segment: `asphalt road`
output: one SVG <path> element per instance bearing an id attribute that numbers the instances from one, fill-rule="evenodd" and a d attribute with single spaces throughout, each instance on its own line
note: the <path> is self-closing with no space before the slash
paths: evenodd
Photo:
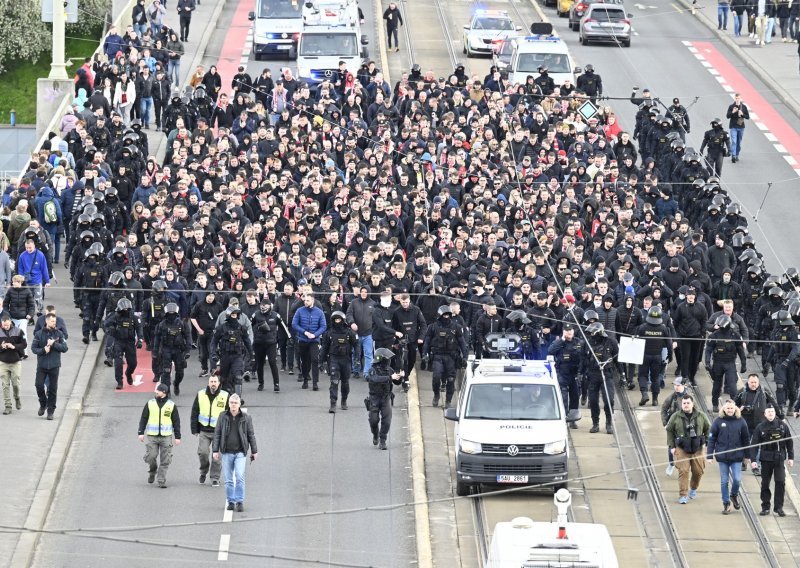
<path id="1" fill-rule="evenodd" d="M 142 460 L 144 447 L 135 436 L 142 405 L 151 397 L 151 374 L 145 369 L 141 388 L 115 392 L 111 368 L 97 368 L 85 409 L 47 525 L 51 530 L 106 527 L 139 527 L 158 523 L 178 526 L 148 530 L 129 529 L 103 533 L 124 542 L 93 537 L 89 542 L 77 536 L 44 535 L 37 553 L 36 566 L 130 566 L 132 561 L 154 560 L 209 565 L 217 561 L 221 535 L 230 535 L 230 562 L 240 565 L 281 566 L 319 562 L 340 562 L 349 565 L 407 566 L 414 549 L 412 510 L 408 508 L 371 512 L 360 509 L 410 501 L 406 415 L 404 397 L 398 396 L 388 452 L 374 449 L 362 403 L 367 388 L 363 380 L 353 382 L 349 410 L 329 415 L 324 375 L 320 392 L 302 391 L 294 376 L 282 376 L 282 392 L 255 392 L 255 383 L 245 384 L 244 395 L 247 408 L 253 418 L 259 445 L 259 460 L 248 466 L 245 512 L 233 514 L 233 522 L 224 522 L 225 489 L 199 485 L 195 438 L 189 432 L 190 409 L 195 392 L 206 383 L 198 376 L 199 362 L 191 359 L 180 397 L 176 398 L 184 429 L 184 444 L 174 447 L 174 458 L 167 477 L 169 488 L 162 490 L 146 483 L 147 469 Z M 330 515 L 327 511 L 354 510 L 346 514 Z M 285 518 L 297 514 L 309 515 L 298 518 Z"/>

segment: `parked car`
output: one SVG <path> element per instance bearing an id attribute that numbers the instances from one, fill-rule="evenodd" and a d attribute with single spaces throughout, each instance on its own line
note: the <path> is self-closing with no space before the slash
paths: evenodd
<path id="1" fill-rule="evenodd" d="M 588 8 L 580 23 L 580 41 L 585 45 L 595 41 L 599 42 L 618 43 L 625 47 L 630 47 L 632 31 L 630 19 L 631 15 L 625 12 L 624 6 L 604 3 L 600 4 L 592 3 Z"/>

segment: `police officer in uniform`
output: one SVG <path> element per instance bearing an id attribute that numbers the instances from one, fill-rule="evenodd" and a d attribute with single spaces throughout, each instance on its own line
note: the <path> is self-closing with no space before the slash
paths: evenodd
<path id="1" fill-rule="evenodd" d="M 587 377 L 588 387 L 588 400 L 592 421 L 591 433 L 599 433 L 599 420 L 600 414 L 599 399 L 602 393 L 606 423 L 606 430 L 607 434 L 613 434 L 613 429 L 611 417 L 614 405 L 614 385 L 612 372 L 615 359 L 619 350 L 617 342 L 613 338 L 608 337 L 603 324 L 596 322 L 587 326 L 586 331 L 588 338 L 588 343 L 584 348 L 581 364 L 580 373 Z"/>
<path id="2" fill-rule="evenodd" d="M 773 475 L 775 479 L 774 512 L 781 517 L 787 516 L 783 510 L 785 487 L 785 473 L 784 460 L 788 466 L 792 468 L 794 455 L 792 434 L 783 420 L 777 417 L 776 410 L 773 405 L 767 405 L 764 412 L 765 420 L 756 426 L 751 439 L 751 445 L 749 449 L 751 466 L 754 470 L 758 468 L 757 457 L 760 448 L 761 474 L 761 499 L 762 507 L 760 515 L 765 516 L 769 515 L 772 496 L 770 485 Z"/>
<path id="3" fill-rule="evenodd" d="M 768 345 L 769 353 L 767 357 L 775 371 L 776 395 L 779 414 L 787 403 L 787 397 L 790 406 L 794 404 L 796 396 L 795 367 L 792 363 L 798 358 L 800 351 L 796 342 L 798 338 L 798 330 L 788 310 L 780 310 L 775 314 L 777 323 L 770 337 L 772 343 Z"/>
<path id="4" fill-rule="evenodd" d="M 709 162 L 713 169 L 714 175 L 719 176 L 721 173 L 724 157 L 730 155 L 730 138 L 728 132 L 723 129 L 721 119 L 715 117 L 710 124 L 712 128 L 706 131 L 700 148 L 701 155 L 704 149 L 708 149 L 707 157 Z"/>
<path id="5" fill-rule="evenodd" d="M 741 364 L 741 372 L 746 372 L 746 353 L 744 349 L 741 334 L 732 328 L 730 315 L 721 314 L 715 322 L 716 330 L 709 337 L 706 343 L 705 354 L 705 366 L 713 381 L 712 392 L 712 404 L 715 414 L 719 409 L 719 397 L 724 385 L 724 391 L 731 399 L 735 399 L 737 392 L 737 377 L 735 361 L 738 354 Z M 713 352 L 713 366 L 711 359 Z"/>
<path id="6" fill-rule="evenodd" d="M 214 437 L 214 433 L 218 418 L 228 407 L 229 392 L 221 389 L 218 376 L 213 375 L 208 378 L 208 387 L 199 390 L 193 403 L 191 418 L 191 428 L 192 434 L 198 437 L 198 447 L 197 451 L 200 463 L 200 472 L 199 483 L 204 484 L 210 471 L 211 487 L 218 487 L 221 471 L 221 461 L 209 458 Z"/>
<path id="7" fill-rule="evenodd" d="M 514 310 L 506 316 L 510 323 L 506 330 L 520 336 L 520 352 L 515 356 L 520 358 L 530 360 L 535 359 L 539 351 L 539 338 L 532 325 L 532 321 L 527 315 L 524 310 Z"/>
<path id="8" fill-rule="evenodd" d="M 123 272 L 119 271 L 115 271 L 109 276 L 108 287 L 101 294 L 96 316 L 97 322 L 105 322 L 107 316 L 112 315 L 116 311 L 119 301 L 124 298 L 132 299 L 132 295 L 128 293 Z M 107 366 L 112 366 L 114 339 L 107 333 L 105 333 L 105 350 L 106 360 L 104 361 Z"/>
<path id="9" fill-rule="evenodd" d="M 467 346 L 461 329 L 452 322 L 452 313 L 450 307 L 446 305 L 439 308 L 437 321 L 430 325 L 426 334 L 422 349 L 423 357 L 431 360 L 433 398 L 432 405 L 438 408 L 441 386 L 445 382 L 445 408 L 449 408 L 454 392 L 454 383 L 459 361 L 467 358 Z"/>
<path id="10" fill-rule="evenodd" d="M 179 318 L 179 306 L 171 301 L 164 308 L 165 318 L 157 327 L 154 334 L 154 352 L 158 357 L 161 373 L 160 382 L 170 387 L 171 381 L 171 374 L 173 363 L 175 367 L 175 376 L 174 393 L 177 397 L 180 393 L 180 384 L 183 379 L 185 365 L 190 353 L 191 339 L 191 333 L 188 325 Z"/>
<path id="11" fill-rule="evenodd" d="M 595 73 L 594 70 L 593 65 L 587 64 L 584 69 L 584 73 L 580 75 L 577 79 L 576 85 L 577 89 L 581 91 L 587 95 L 594 104 L 597 96 L 602 96 L 603 89 L 601 76 Z"/>
<path id="12" fill-rule="evenodd" d="M 138 430 L 138 439 L 142 442 L 146 442 L 146 452 L 143 460 L 149 465 L 148 483 L 152 484 L 157 478 L 159 488 L 166 488 L 166 474 L 172 459 L 173 439 L 176 446 L 181 444 L 180 420 L 177 407 L 173 401 L 168 398 L 169 388 L 166 384 L 161 383 L 156 386 L 155 397 L 145 404 L 140 418 Z"/>
<path id="13" fill-rule="evenodd" d="M 123 370 L 123 356 L 127 364 L 125 374 L 128 385 L 133 385 L 133 374 L 137 366 L 137 348 L 142 346 L 143 333 L 141 323 L 133 313 L 133 306 L 131 301 L 125 297 L 118 301 L 115 312 L 109 315 L 105 320 L 103 326 L 105 335 L 113 340 L 111 352 L 114 363 L 116 390 L 120 390 L 124 387 L 122 382 Z"/>
<path id="14" fill-rule="evenodd" d="M 636 330 L 636 335 L 645 340 L 644 358 L 638 374 L 639 387 L 642 397 L 638 406 L 645 406 L 650 399 L 648 395 L 648 384 L 653 396 L 652 406 L 658 406 L 658 398 L 661 388 L 660 379 L 666 365 L 673 357 L 673 343 L 669 329 L 663 322 L 662 315 L 662 310 L 660 306 L 652 306 L 649 311 L 644 323 Z M 664 354 L 666 350 L 666 361 Z"/>
<path id="15" fill-rule="evenodd" d="M 99 322 L 96 318 L 101 295 L 107 279 L 104 266 L 99 262 L 102 254 L 102 246 L 95 242 L 85 253 L 85 260 L 77 274 L 74 283 L 75 287 L 81 289 L 81 306 L 83 322 L 82 327 L 83 343 L 88 345 L 90 333 L 93 341 L 98 341 L 97 332 L 99 328 Z"/>
<path id="16" fill-rule="evenodd" d="M 238 320 L 242 311 L 237 307 L 230 311 L 224 323 L 215 330 L 211 345 L 212 358 L 214 365 L 219 367 L 222 385 L 226 391 L 241 394 L 244 365 L 244 361 L 250 359 L 252 350 L 249 336 Z"/>
<path id="17" fill-rule="evenodd" d="M 163 320 L 165 315 L 165 307 L 168 302 L 165 293 L 167 286 L 166 282 L 162 280 L 155 280 L 152 285 L 152 292 L 150 298 L 146 299 L 143 304 L 142 313 L 144 337 L 147 349 L 153 352 L 152 359 L 152 367 L 154 371 L 153 383 L 159 380 L 158 374 L 160 369 L 157 351 L 153 350 L 154 338 L 154 332 Z"/>
<path id="18" fill-rule="evenodd" d="M 558 338 L 548 349 L 548 354 L 554 356 L 559 383 L 566 412 L 578 410 L 580 402 L 580 387 L 578 378 L 581 358 L 584 348 L 583 340 L 575 337 L 575 330 L 573 324 L 565 323 L 562 329 L 562 337 Z M 577 423 L 570 422 L 570 428 L 577 429 Z"/>
<path id="19" fill-rule="evenodd" d="M 386 441 L 391 424 L 393 398 L 392 384 L 400 384 L 402 380 L 402 374 L 394 371 L 391 365 L 391 360 L 394 356 L 393 352 L 386 348 L 379 348 L 375 353 L 373 364 L 366 378 L 370 395 L 364 401 L 369 413 L 368 419 L 373 436 L 372 442 L 382 450 L 387 450 Z"/>
<path id="20" fill-rule="evenodd" d="M 688 115 L 688 111 L 680 102 L 679 98 L 675 97 L 672 102 L 673 103 L 668 109 L 668 113 L 667 115 L 672 121 L 673 128 L 679 132 L 682 141 L 685 142 L 686 136 L 690 131 L 690 120 Z"/>
<path id="21" fill-rule="evenodd" d="M 357 344 L 358 340 L 356 333 L 346 324 L 346 315 L 341 311 L 334 311 L 331 316 L 332 326 L 322 335 L 321 342 L 320 361 L 324 363 L 327 358 L 328 366 L 328 373 L 330 377 L 330 413 L 335 413 L 337 401 L 339 396 L 339 389 L 341 384 L 341 409 L 348 410 L 347 400 L 350 390 L 349 384 L 352 366 L 352 354 Z"/>

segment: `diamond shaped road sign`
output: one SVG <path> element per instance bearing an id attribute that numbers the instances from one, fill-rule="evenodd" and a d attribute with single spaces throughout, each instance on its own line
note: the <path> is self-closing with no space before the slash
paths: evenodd
<path id="1" fill-rule="evenodd" d="M 588 120 L 594 116 L 598 113 L 598 109 L 591 101 L 587 100 L 578 109 L 579 114 L 585 119 L 583 120 Z"/>

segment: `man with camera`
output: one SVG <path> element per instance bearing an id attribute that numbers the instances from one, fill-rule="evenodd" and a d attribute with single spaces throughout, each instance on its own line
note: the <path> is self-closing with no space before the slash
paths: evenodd
<path id="1" fill-rule="evenodd" d="M 693 399 L 688 393 L 681 398 L 681 410 L 673 414 L 666 425 L 667 439 L 668 446 L 675 460 L 679 475 L 679 504 L 687 504 L 689 500 L 697 498 L 697 491 L 705 469 L 705 459 L 704 450 L 710 430 L 711 424 L 706 414 L 695 407 Z"/>
<path id="2" fill-rule="evenodd" d="M 756 426 L 764 419 L 764 412 L 767 406 L 771 405 L 777 408 L 777 403 L 772 394 L 761 385 L 759 376 L 752 372 L 748 377 L 745 387 L 738 392 L 734 400 L 738 408 L 740 408 L 742 417 L 747 423 L 748 429 L 751 433 L 755 431 Z M 755 475 L 760 475 L 760 469 L 758 460 L 756 459 L 751 462 L 753 465 L 753 471 Z M 783 413 L 778 413 L 781 418 Z"/>

